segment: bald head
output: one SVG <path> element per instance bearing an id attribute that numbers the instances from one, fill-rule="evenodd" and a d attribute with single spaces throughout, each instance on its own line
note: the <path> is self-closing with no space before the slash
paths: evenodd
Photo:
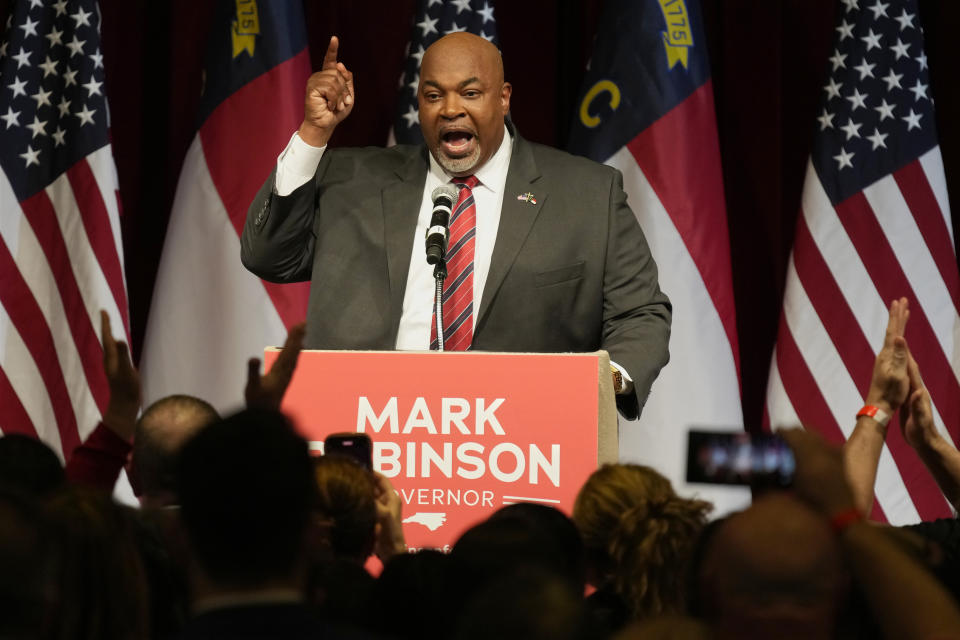
<path id="1" fill-rule="evenodd" d="M 473 59 L 477 64 L 486 68 L 493 74 L 494 81 L 502 84 L 504 80 L 504 71 L 501 53 L 499 49 L 489 41 L 482 37 L 468 32 L 454 32 L 439 39 L 428 47 L 422 59 L 421 68 L 425 68 L 432 64 L 434 58 L 443 59 L 457 58 L 462 59 Z"/>
<path id="2" fill-rule="evenodd" d="M 715 532 L 705 551 L 698 581 L 704 608 L 718 628 L 718 637 L 726 637 L 724 630 L 735 636 L 738 629 L 750 628 L 758 631 L 756 637 L 828 637 L 848 585 L 848 581 L 837 540 L 826 520 L 800 500 L 785 493 L 775 492 L 761 497 L 746 511 L 732 516 Z M 773 635 L 765 636 L 761 630 L 773 631 Z"/>
<path id="3" fill-rule="evenodd" d="M 503 65 L 499 50 L 484 38 L 464 32 L 457 32 L 439 39 L 428 48 L 422 59 L 418 98 L 420 123 L 424 139 L 434 158 L 449 175 L 460 177 L 472 175 L 497 152 L 504 138 L 504 118 L 508 112 L 512 88 L 504 79 Z"/>
<path id="4" fill-rule="evenodd" d="M 145 502 L 170 502 L 174 500 L 174 459 L 186 441 L 203 428 L 219 419 L 217 412 L 210 404 L 201 399 L 186 395 L 172 395 L 156 401 L 145 410 L 136 426 L 132 456 L 132 480 L 137 493 Z"/>

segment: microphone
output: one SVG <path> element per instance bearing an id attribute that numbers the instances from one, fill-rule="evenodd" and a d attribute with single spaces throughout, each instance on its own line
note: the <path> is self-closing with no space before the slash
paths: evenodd
<path id="1" fill-rule="evenodd" d="M 433 203 L 433 210 L 429 228 L 426 234 L 426 257 L 428 264 L 435 265 L 443 260 L 446 252 L 449 232 L 448 227 L 452 209 L 459 197 L 459 189 L 451 184 L 444 184 L 434 189 L 431 196 Z"/>

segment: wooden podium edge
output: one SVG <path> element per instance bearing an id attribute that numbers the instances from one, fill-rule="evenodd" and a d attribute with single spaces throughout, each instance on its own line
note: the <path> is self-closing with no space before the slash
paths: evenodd
<path id="1" fill-rule="evenodd" d="M 598 414 L 597 429 L 598 457 L 597 462 L 598 466 L 607 463 L 617 463 L 619 459 L 619 446 L 618 417 L 611 373 L 609 354 L 604 350 L 596 351 L 598 368 Z"/>

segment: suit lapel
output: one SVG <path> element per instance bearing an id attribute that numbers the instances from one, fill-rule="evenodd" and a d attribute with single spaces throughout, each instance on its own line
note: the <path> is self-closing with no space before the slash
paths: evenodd
<path id="1" fill-rule="evenodd" d="M 490 267 L 482 296 L 481 306 L 477 320 L 478 326 L 482 322 L 506 275 L 510 270 L 534 223 L 548 195 L 541 184 L 537 190 L 532 187 L 541 175 L 536 165 L 530 145 L 514 133 L 515 141 L 505 185 L 499 225 Z M 517 197 L 529 193 L 534 193 L 536 205 L 529 200 L 521 200 Z"/>
<path id="2" fill-rule="evenodd" d="M 385 242 L 390 288 L 391 318 L 395 318 L 394 334 L 399 324 L 411 255 L 411 240 L 415 231 L 421 203 L 427 163 L 424 156 L 425 150 L 421 147 L 417 152 L 413 153 L 407 162 L 396 170 L 396 174 L 400 180 L 384 188 L 382 192 L 382 202 L 384 221 Z"/>

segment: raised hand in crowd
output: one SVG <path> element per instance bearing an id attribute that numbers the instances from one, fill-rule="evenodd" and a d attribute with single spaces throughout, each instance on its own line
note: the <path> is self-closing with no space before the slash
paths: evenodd
<path id="1" fill-rule="evenodd" d="M 845 473 L 843 456 L 840 449 L 829 444 L 813 431 L 796 428 L 781 430 L 777 432 L 790 446 L 796 459 L 796 467 L 792 486 L 795 493 L 824 516 L 831 519 L 841 514 L 852 514 L 851 510 L 855 508 L 854 496 Z"/>
<path id="2" fill-rule="evenodd" d="M 298 132 L 301 139 L 308 144 L 318 148 L 326 145 L 336 126 L 346 118 L 352 110 L 355 97 L 353 75 L 338 58 L 339 39 L 332 36 L 323 60 L 321 71 L 312 74 L 307 81 L 304 111 L 304 119 Z"/>
<path id="3" fill-rule="evenodd" d="M 854 496 L 856 507 L 865 515 L 869 515 L 872 507 L 877 470 L 887 431 L 887 422 L 907 399 L 911 387 L 908 372 L 908 363 L 911 359 L 904 334 L 909 315 L 908 303 L 906 297 L 891 302 L 887 328 L 883 345 L 876 358 L 864 409 L 858 414 L 854 430 L 844 446 L 843 454 L 848 480 Z"/>
<path id="4" fill-rule="evenodd" d="M 251 358 L 248 362 L 248 378 L 244 393 L 247 407 L 274 410 L 279 410 L 284 395 L 292 378 L 303 344 L 306 328 L 305 322 L 292 327 L 289 332 L 285 343 L 276 360 L 267 373 L 261 376 L 260 371 L 261 360 L 257 358 Z"/>
<path id="5" fill-rule="evenodd" d="M 109 390 L 109 401 L 100 423 L 80 446 L 74 449 L 66 461 L 65 472 L 67 478 L 71 483 L 95 487 L 107 493 L 112 490 L 130 453 L 136 430 L 141 403 L 141 391 L 140 376 L 131 361 L 127 344 L 114 338 L 109 316 L 105 310 L 100 310 L 103 358 L 102 363 Z"/>
<path id="6" fill-rule="evenodd" d="M 405 553 L 406 547 L 402 522 L 402 500 L 387 477 L 378 472 L 373 472 L 375 479 L 375 498 L 378 527 L 374 550 L 375 554 L 384 562 L 395 555 Z"/>
<path id="7" fill-rule="evenodd" d="M 916 451 L 946 497 L 956 509 L 960 509 L 960 452 L 936 429 L 930 396 L 923 382 L 918 365 L 911 353 L 903 336 L 909 314 L 907 298 L 900 298 L 891 304 L 888 325 L 883 347 L 877 355 L 864 410 L 858 415 L 855 429 L 844 446 L 844 464 L 856 506 L 864 515 L 868 515 L 872 508 L 877 470 L 887 431 L 887 421 L 899 410 L 901 427 L 905 441 Z"/>
<path id="8" fill-rule="evenodd" d="M 937 442 L 942 439 L 934 424 L 930 395 L 923 383 L 919 367 L 911 354 L 908 361 L 907 372 L 910 386 L 907 399 L 903 406 L 901 425 L 905 439 L 910 446 L 917 450 L 936 446 Z"/>
<path id="9" fill-rule="evenodd" d="M 840 452 L 814 433 L 800 429 L 791 429 L 778 432 L 792 448 L 796 457 L 795 492 L 829 521 L 838 537 L 843 556 L 885 638 L 937 638 L 960 637 L 960 608 L 948 592 L 926 568 L 901 547 L 885 528 L 872 525 L 859 516 L 853 505 L 854 494 L 846 482 Z"/>
<path id="10" fill-rule="evenodd" d="M 876 358 L 869 390 L 866 399 L 866 404 L 879 407 L 890 414 L 895 411 L 906 401 L 910 385 L 907 370 L 909 354 L 904 334 L 909 315 L 908 301 L 904 296 L 890 304 L 888 323 L 883 345 Z"/>
<path id="11" fill-rule="evenodd" d="M 103 423 L 119 437 L 129 442 L 133 439 L 136 422 L 141 403 L 141 393 L 140 376 L 131 361 L 127 344 L 123 341 L 117 341 L 113 335 L 109 316 L 105 310 L 100 310 L 103 350 L 103 367 L 109 387 L 110 397 L 108 405 L 103 417 Z"/>
<path id="12" fill-rule="evenodd" d="M 905 440 L 915 449 L 923 462 L 954 509 L 960 510 L 960 452 L 938 431 L 934 422 L 930 395 L 923 382 L 917 363 L 911 355 L 908 362 L 908 373 L 910 385 L 908 397 L 901 410 L 901 426 Z"/>

